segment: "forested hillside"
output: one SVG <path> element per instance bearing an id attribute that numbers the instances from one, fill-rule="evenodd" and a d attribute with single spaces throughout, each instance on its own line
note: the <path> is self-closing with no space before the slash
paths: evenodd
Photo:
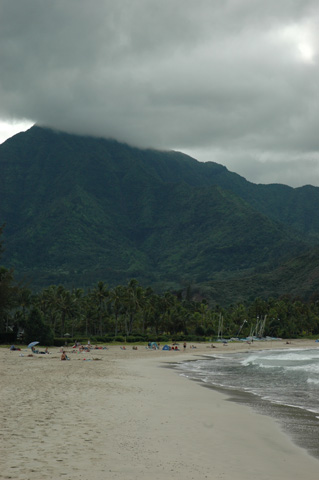
<path id="1" fill-rule="evenodd" d="M 214 301 L 229 303 L 235 300 L 251 297 L 256 291 L 262 296 L 264 287 L 268 294 L 299 292 L 306 298 L 312 295 L 317 288 L 317 276 L 312 274 L 313 264 L 308 259 L 318 258 L 315 249 L 319 236 L 319 219 L 316 212 L 319 201 L 319 189 L 311 186 L 295 189 L 282 185 L 255 185 L 215 162 L 201 163 L 181 153 L 138 149 L 111 140 L 71 135 L 34 126 L 29 131 L 17 135 L 0 146 L 0 224 L 6 224 L 3 236 L 5 249 L 3 263 L 14 268 L 17 278 L 25 278 L 33 289 L 37 289 L 54 284 L 61 284 L 67 287 L 89 287 L 98 281 L 104 281 L 111 286 L 126 283 L 133 278 L 160 291 L 190 287 Z M 297 258 L 292 275 L 288 266 Z"/>

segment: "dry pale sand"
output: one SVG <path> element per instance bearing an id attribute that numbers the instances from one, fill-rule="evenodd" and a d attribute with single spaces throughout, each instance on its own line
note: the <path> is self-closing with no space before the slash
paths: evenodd
<path id="1" fill-rule="evenodd" d="M 106 350 L 93 350 L 90 354 L 70 353 L 71 361 L 61 362 L 58 349 L 51 349 L 51 355 L 26 356 L 28 352 L 11 352 L 7 349 L 0 348 L 1 397 L 1 450 L 0 479 L 7 479 L 117 479 L 172 479 L 275 480 L 318 480 L 319 461 L 294 445 L 273 419 L 255 413 L 248 407 L 227 401 L 225 396 L 177 374 L 173 369 L 159 368 L 165 363 L 190 359 L 205 354 L 269 347 L 314 346 L 314 342 L 294 342 L 290 346 L 281 341 L 264 344 L 229 344 L 226 348 L 219 344 L 216 350 L 198 344 L 196 349 L 183 352 L 148 351 L 140 346 L 136 352 L 129 345 L 126 351 L 114 346 Z"/>

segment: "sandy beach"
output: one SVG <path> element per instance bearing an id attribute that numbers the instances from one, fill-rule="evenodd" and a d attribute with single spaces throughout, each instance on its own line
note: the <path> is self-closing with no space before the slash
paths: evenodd
<path id="1" fill-rule="evenodd" d="M 186 352 L 149 351 L 141 345 L 136 352 L 130 345 L 124 350 L 114 345 L 105 350 L 93 350 L 89 353 L 75 353 L 68 349 L 71 361 L 61 362 L 59 349 L 52 348 L 49 355 L 27 356 L 30 351 L 12 352 L 4 348 L 0 348 L 1 400 L 1 457 L 0 479 L 101 479 L 178 479 L 272 480 L 314 480 L 318 479 L 319 461 L 293 443 L 272 418 L 255 413 L 251 408 L 228 401 L 226 396 L 212 389 L 208 389 L 178 374 L 174 369 L 164 368 L 169 363 L 220 353 L 266 348 L 314 347 L 314 341 L 292 341 L 291 345 L 281 341 L 263 343 L 218 345 L 216 350 L 197 343 L 195 349 L 186 348 Z"/>

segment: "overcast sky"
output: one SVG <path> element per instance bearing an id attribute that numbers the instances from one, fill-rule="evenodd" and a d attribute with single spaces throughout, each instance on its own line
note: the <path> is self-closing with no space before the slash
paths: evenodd
<path id="1" fill-rule="evenodd" d="M 257 183 L 282 183 L 294 186 L 309 184 L 319 186 L 319 0 L 90 0 L 0 0 L 0 120 L 1 140 L 32 123 L 36 123 L 75 133 L 111 137 L 139 146 L 180 150 L 202 161 L 215 161 Z"/>

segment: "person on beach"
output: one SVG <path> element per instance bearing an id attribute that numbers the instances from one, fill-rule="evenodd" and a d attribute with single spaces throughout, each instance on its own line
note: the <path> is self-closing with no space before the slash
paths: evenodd
<path id="1" fill-rule="evenodd" d="M 69 359 L 66 354 L 64 350 L 61 355 L 61 360 L 69 360 Z"/>
<path id="2" fill-rule="evenodd" d="M 184 352 L 186 349 L 186 342 L 184 342 L 183 346 Z"/>

